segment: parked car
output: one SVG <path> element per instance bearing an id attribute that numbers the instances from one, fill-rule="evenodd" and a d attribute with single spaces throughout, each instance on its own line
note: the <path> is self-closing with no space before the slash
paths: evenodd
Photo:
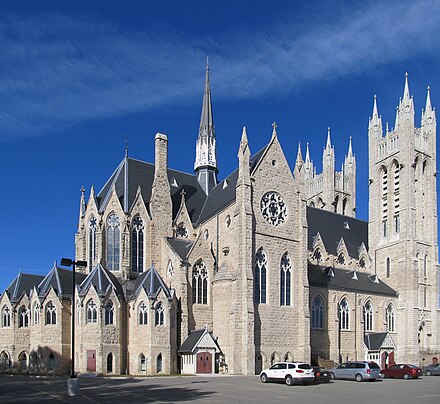
<path id="1" fill-rule="evenodd" d="M 354 361 L 352 362 L 347 362 L 343 363 L 337 367 L 330 370 L 330 372 L 332 379 L 344 379 L 355 380 L 359 382 L 366 380 L 374 381 L 378 378 L 380 378 L 380 368 L 375 362 L 369 361 Z"/>
<path id="2" fill-rule="evenodd" d="M 330 373 L 328 370 L 315 366 L 313 367 L 315 378 L 315 382 L 325 382 L 329 383 L 332 378 Z"/>
<path id="3" fill-rule="evenodd" d="M 300 384 L 313 383 L 315 380 L 315 378 L 312 367 L 308 364 L 303 362 L 280 362 L 275 364 L 269 368 L 264 370 L 260 374 L 260 380 L 264 383 L 271 381 L 284 381 L 286 385 L 290 386 L 294 384 Z"/>
<path id="4" fill-rule="evenodd" d="M 403 364 L 396 364 L 385 369 L 382 369 L 381 372 L 385 377 L 392 378 L 401 378 L 406 379 L 413 378 L 415 379 L 422 375 L 422 369 L 418 367 L 413 365 Z"/>
<path id="5" fill-rule="evenodd" d="M 435 375 L 440 375 L 440 363 L 435 363 L 437 364 L 432 364 L 424 367 L 422 372 L 428 376 Z"/>

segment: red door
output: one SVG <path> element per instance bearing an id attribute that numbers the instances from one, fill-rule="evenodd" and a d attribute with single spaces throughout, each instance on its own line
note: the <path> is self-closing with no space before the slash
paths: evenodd
<path id="1" fill-rule="evenodd" d="M 197 361 L 196 372 L 199 373 L 212 373 L 212 354 L 207 352 L 202 352 L 197 354 L 196 359 L 197 357 Z"/>
<path id="2" fill-rule="evenodd" d="M 87 350 L 87 371 L 96 371 L 96 350 Z"/>
<path id="3" fill-rule="evenodd" d="M 394 356 L 394 351 L 393 351 L 389 353 L 389 356 L 388 361 L 390 366 L 395 365 Z"/>

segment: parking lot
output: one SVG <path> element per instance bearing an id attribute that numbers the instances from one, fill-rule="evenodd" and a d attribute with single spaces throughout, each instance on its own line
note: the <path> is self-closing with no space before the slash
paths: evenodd
<path id="1" fill-rule="evenodd" d="M 282 403 L 286 402 L 307 403 L 369 403 L 401 404 L 406 403 L 440 403 L 440 376 L 425 377 L 415 380 L 406 380 L 388 379 L 371 382 L 338 381 L 316 385 L 294 386 L 290 387 L 279 383 L 260 383 L 258 376 L 218 376 L 204 377 L 200 376 L 176 377 L 118 378 L 88 377 L 80 378 L 81 390 L 81 397 L 67 397 L 66 378 L 35 377 L 0 375 L 0 403 L 27 403 L 50 402 L 79 403 L 87 402 L 94 403 L 176 403 L 183 402 L 206 403 Z"/>

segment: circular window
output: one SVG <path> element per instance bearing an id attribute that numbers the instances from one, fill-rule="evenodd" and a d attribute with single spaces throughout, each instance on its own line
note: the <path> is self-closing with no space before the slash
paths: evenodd
<path id="1" fill-rule="evenodd" d="M 177 237 L 187 238 L 188 236 L 188 232 L 186 227 L 184 223 L 180 223 L 177 227 L 176 231 Z"/>
<path id="2" fill-rule="evenodd" d="M 263 216 L 267 222 L 275 226 L 277 226 L 284 223 L 287 217 L 287 208 L 286 204 L 283 199 L 278 193 L 274 192 L 268 192 L 262 197 L 261 202 L 261 211 Z"/>

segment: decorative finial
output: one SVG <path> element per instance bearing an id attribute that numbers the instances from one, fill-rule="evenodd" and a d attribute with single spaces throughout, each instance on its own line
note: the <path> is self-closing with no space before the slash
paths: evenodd
<path id="1" fill-rule="evenodd" d="M 206 70 L 209 70 L 209 58 L 210 57 L 206 56 Z"/>
<path id="2" fill-rule="evenodd" d="M 125 137 L 125 156 L 128 157 L 128 134 L 126 134 Z"/>
<path id="3" fill-rule="evenodd" d="M 84 186 L 83 185 L 80 190 L 80 191 L 84 196 L 85 190 Z"/>
<path id="4" fill-rule="evenodd" d="M 186 193 L 186 192 L 182 187 L 181 193 L 180 191 L 180 195 L 182 195 L 182 198 Z"/>
<path id="5" fill-rule="evenodd" d="M 277 134 L 276 130 L 277 126 L 276 122 L 274 121 L 272 124 L 273 129 L 272 136 L 275 136 Z"/>

